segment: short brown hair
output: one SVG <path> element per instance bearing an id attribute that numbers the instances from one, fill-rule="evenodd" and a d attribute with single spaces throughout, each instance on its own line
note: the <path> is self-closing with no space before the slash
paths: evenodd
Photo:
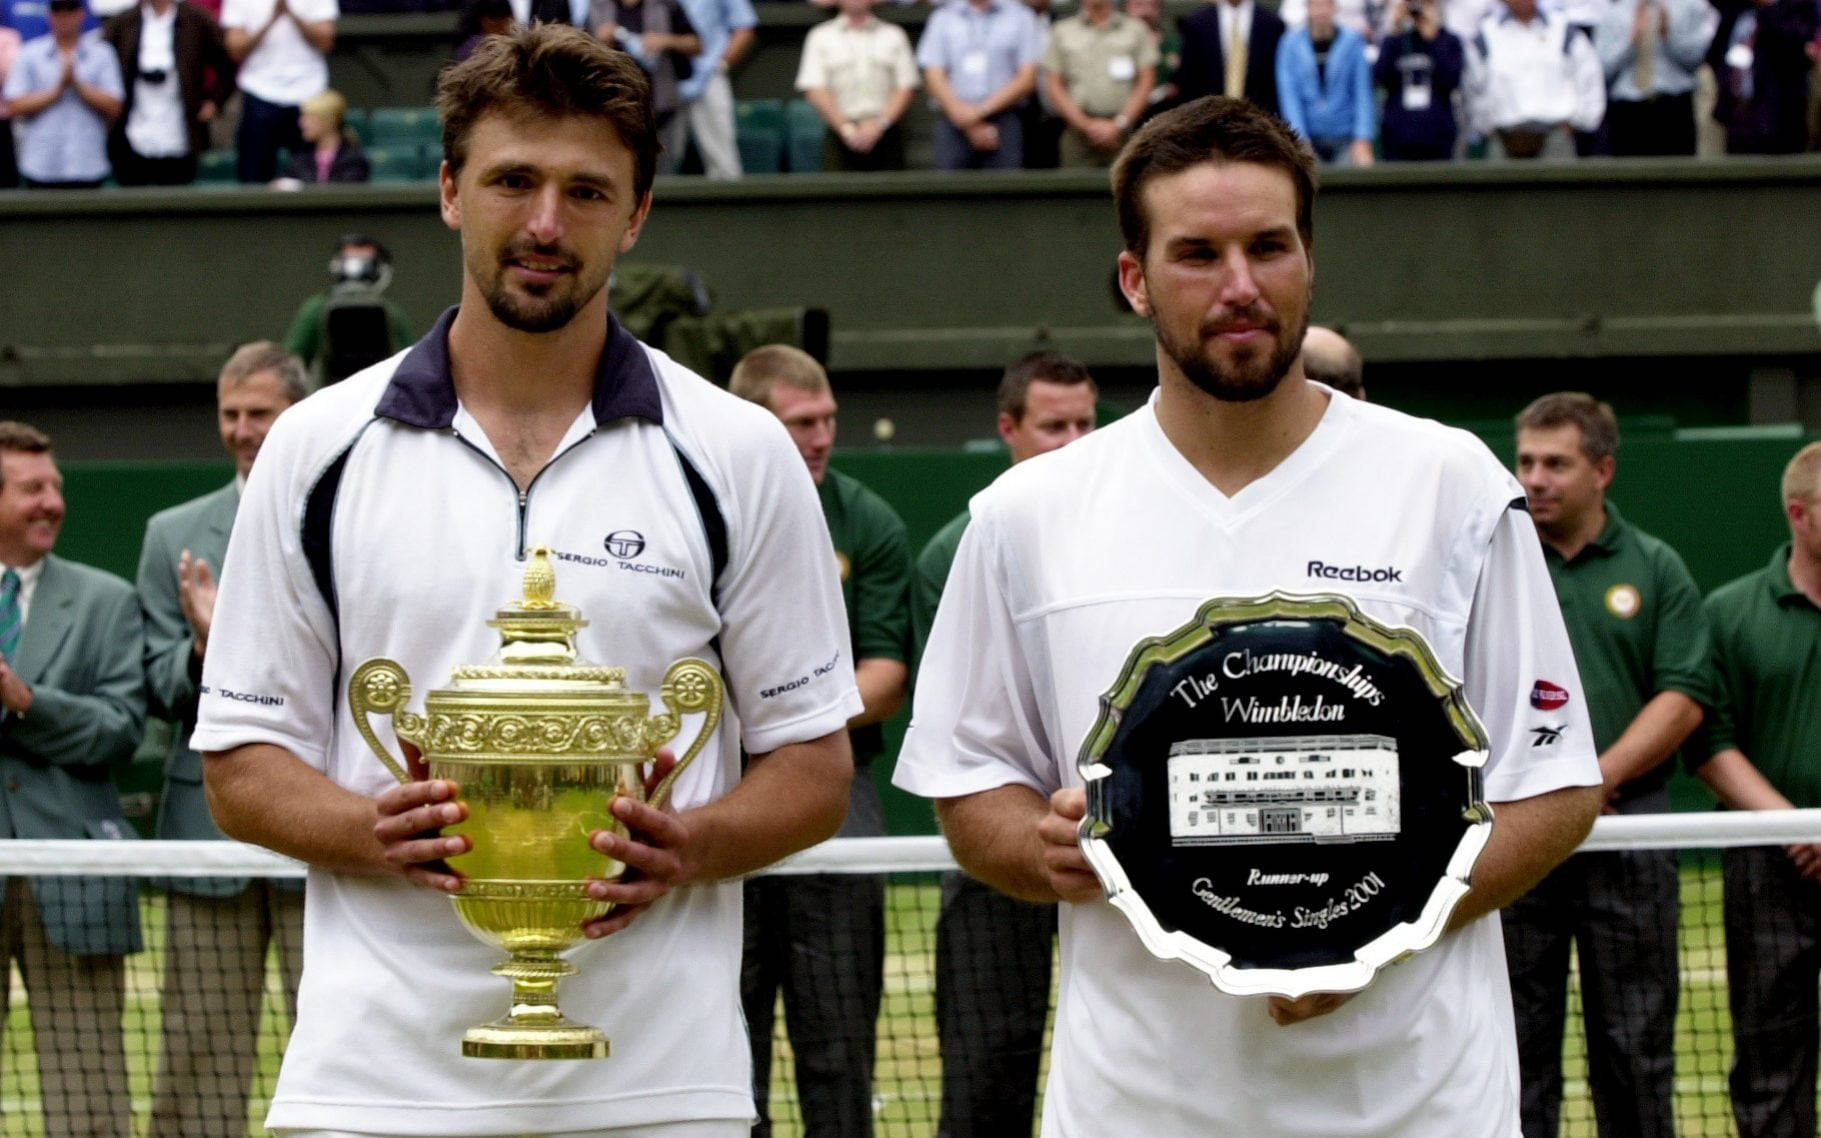
<path id="1" fill-rule="evenodd" d="M 11 452 L 31 454 L 49 454 L 52 450 L 52 440 L 43 432 L 23 422 L 3 419 L 0 423 L 0 454 Z M 0 473 L 0 485 L 4 484 L 3 473 Z"/>
<path id="2" fill-rule="evenodd" d="M 1242 99 L 1208 95 L 1155 117 L 1138 131 L 1116 159 L 1111 176 L 1122 237 L 1128 251 L 1142 261 L 1151 233 L 1143 199 L 1144 188 L 1152 179 L 1174 175 L 1205 163 L 1240 162 L 1279 168 L 1290 176 L 1297 194 L 1296 226 L 1306 248 L 1313 246 L 1313 203 L 1317 187 L 1313 152 L 1279 118 Z"/>
<path id="3" fill-rule="evenodd" d="M 1515 417 L 1516 430 L 1546 430 L 1571 425 L 1577 427 L 1580 433 L 1580 449 L 1589 460 L 1595 462 L 1615 456 L 1619 446 L 1619 432 L 1616 416 L 1611 405 L 1582 392 L 1557 392 L 1538 398 Z"/>
<path id="4" fill-rule="evenodd" d="M 729 380 L 729 390 L 736 396 L 761 405 L 769 405 L 769 395 L 773 386 L 779 384 L 802 391 L 819 394 L 831 390 L 826 371 L 810 354 L 795 346 L 784 344 L 771 344 L 756 348 L 746 354 L 735 366 Z"/>
<path id="5" fill-rule="evenodd" d="M 1045 350 L 1030 353 L 1009 365 L 1003 374 L 997 392 L 997 409 L 1017 422 L 1022 420 L 1031 383 L 1038 380 L 1068 386 L 1085 384 L 1097 395 L 1097 387 L 1085 366 L 1073 358 L 1054 351 Z"/>
<path id="6" fill-rule="evenodd" d="M 1782 497 L 1785 502 L 1793 500 L 1807 500 L 1821 495 L 1821 441 L 1810 443 L 1799 450 L 1786 466 L 1781 483 Z"/>
<path id="7" fill-rule="evenodd" d="M 225 385 L 236 385 L 255 375 L 270 372 L 275 375 L 286 398 L 292 403 L 298 402 L 308 394 L 308 373 L 303 361 L 273 341 L 254 341 L 241 346 L 232 354 L 219 373 L 218 382 Z"/>
<path id="8" fill-rule="evenodd" d="M 469 135 L 478 121 L 489 114 L 593 117 L 607 121 L 634 157 L 634 199 L 643 199 L 653 183 L 660 148 L 649 84 L 640 66 L 625 52 L 614 50 L 580 29 L 554 24 L 536 24 L 505 35 L 484 37 L 469 58 L 444 70 L 437 83 L 437 106 L 442 122 L 443 151 L 451 173 L 459 173 L 466 160 Z"/>

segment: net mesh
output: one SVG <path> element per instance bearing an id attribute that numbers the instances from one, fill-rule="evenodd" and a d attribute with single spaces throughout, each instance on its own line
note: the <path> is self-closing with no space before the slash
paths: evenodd
<path id="1" fill-rule="evenodd" d="M 0 1135 L 259 1135 L 290 1025 L 297 865 L 233 842 L 0 842 L 0 875 L 5 877 L 4 937 L 11 965 L 0 1059 Z M 865 1045 L 843 1037 L 838 1025 L 856 1001 L 865 1010 L 870 966 L 841 960 L 855 945 L 833 943 L 789 984 L 747 986 L 749 1019 L 756 999 L 771 999 L 770 1029 L 754 1048 L 770 1065 L 763 1093 L 771 1135 L 805 1134 L 807 1115 L 854 1135 L 869 1117 L 877 1136 L 1002 1135 L 1027 1132 L 1037 1109 L 1054 991 L 1053 915 L 1043 907 L 1012 902 L 961 879 L 939 838 L 840 839 L 789 861 L 748 885 L 803 890 L 813 904 L 879 902 L 877 946 L 863 934 L 862 961 L 876 960 L 876 1008 Z M 1600 819 L 1588 850 L 1675 849 L 1679 898 L 1677 1006 L 1674 1017 L 1673 1125 L 1684 1138 L 1737 1134 L 1727 1080 L 1734 1058 L 1721 859 L 1758 858 L 1744 873 L 1754 881 L 1785 856 L 1775 843 L 1821 838 L 1821 810 L 1775 815 L 1698 815 Z M 1578 966 L 1569 964 L 1562 1050 L 1561 1133 L 1597 1134 Z M 54 944 L 86 921 L 102 950 L 108 936 L 129 935 L 138 951 L 71 958 Z M 211 880 L 245 874 L 269 883 L 225 898 L 198 895 Z M 846 1012 L 787 1004 L 783 995 L 807 990 Z M 121 933 L 121 896 L 137 899 L 138 923 Z M 1810 938 L 1805 992 L 1814 999 L 1816 956 Z"/>

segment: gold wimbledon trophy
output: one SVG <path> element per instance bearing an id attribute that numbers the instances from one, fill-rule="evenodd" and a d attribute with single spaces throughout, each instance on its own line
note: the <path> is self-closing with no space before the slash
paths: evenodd
<path id="1" fill-rule="evenodd" d="M 534 549 L 520 602 L 501 609 L 489 625 L 500 631 L 502 644 L 494 661 L 456 668 L 448 687 L 429 692 L 424 716 L 405 710 L 411 683 L 402 666 L 384 657 L 367 660 L 350 676 L 349 702 L 355 724 L 374 753 L 402 783 L 414 779 L 379 740 L 368 721 L 368 712 L 392 717 L 397 736 L 421 749 L 431 778 L 458 782 L 469 817 L 443 832 L 470 836 L 472 850 L 448 860 L 465 881 L 452 900 L 462 922 L 481 940 L 511 955 L 491 971 L 513 983 L 509 1014 L 465 1032 L 461 1052 L 469 1057 L 527 1059 L 605 1058 L 610 1044 L 600 1029 L 570 1020 L 556 1007 L 555 985 L 577 969 L 558 954 L 584 940 L 583 924 L 605 916 L 614 906 L 585 894 L 587 878 L 615 879 L 625 864 L 595 851 L 587 839 L 595 829 L 627 834 L 608 806 L 616 794 L 662 806 L 675 779 L 696 756 L 720 720 L 724 689 L 717 672 L 701 659 L 682 659 L 668 669 L 659 694 L 666 711 L 651 716 L 648 695 L 625 690 L 625 670 L 576 662 L 575 632 L 586 624 L 575 607 L 554 600 L 554 574 L 546 548 Z M 683 713 L 705 712 L 701 728 L 670 773 L 646 794 L 646 763 L 679 732 Z"/>

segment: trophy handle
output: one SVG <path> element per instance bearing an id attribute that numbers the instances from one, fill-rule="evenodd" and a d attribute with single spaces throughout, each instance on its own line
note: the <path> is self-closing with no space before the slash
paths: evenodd
<path id="1" fill-rule="evenodd" d="M 697 755 L 715 729 L 721 717 L 724 699 L 724 684 L 712 666 L 700 659 L 686 658 L 675 662 L 667 672 L 661 687 L 661 699 L 669 710 L 674 724 L 685 713 L 705 711 L 705 718 L 696 736 L 671 770 L 651 792 L 647 802 L 654 806 L 661 807 L 678 777 Z"/>
<path id="2" fill-rule="evenodd" d="M 372 712 L 393 718 L 396 733 L 402 739 L 422 747 L 421 736 L 425 723 L 421 716 L 401 710 L 410 697 L 410 681 L 403 667 L 390 659 L 374 658 L 359 665 L 350 678 L 348 695 L 351 713 L 356 727 L 373 753 L 401 784 L 415 781 L 406 768 L 381 743 L 369 723 L 368 714 Z"/>

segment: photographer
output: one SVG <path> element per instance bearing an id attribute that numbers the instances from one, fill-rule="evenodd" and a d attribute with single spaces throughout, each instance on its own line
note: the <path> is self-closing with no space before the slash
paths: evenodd
<path id="1" fill-rule="evenodd" d="M 1442 25 L 1440 0 L 1399 0 L 1392 13 L 1392 32 L 1382 41 L 1374 68 L 1374 83 L 1386 91 L 1380 131 L 1382 155 L 1387 160 L 1447 160 L 1453 156 L 1458 134 L 1454 97 L 1462 82 L 1464 55 L 1462 40 Z"/>
<path id="2" fill-rule="evenodd" d="M 341 238 L 328 267 L 332 283 L 327 291 L 310 297 L 301 304 L 284 338 L 284 349 L 304 360 L 322 384 L 335 382 L 410 345 L 413 337 L 405 311 L 383 295 L 391 280 L 391 261 L 383 245 L 367 235 L 350 233 Z"/>
<path id="3" fill-rule="evenodd" d="M 233 89 L 234 66 L 220 28 L 200 7 L 171 0 L 147 0 L 109 19 L 101 33 L 119 57 L 124 107 L 107 140 L 115 178 L 123 186 L 191 184 L 196 178 L 199 156 L 208 146 L 207 129 Z"/>

